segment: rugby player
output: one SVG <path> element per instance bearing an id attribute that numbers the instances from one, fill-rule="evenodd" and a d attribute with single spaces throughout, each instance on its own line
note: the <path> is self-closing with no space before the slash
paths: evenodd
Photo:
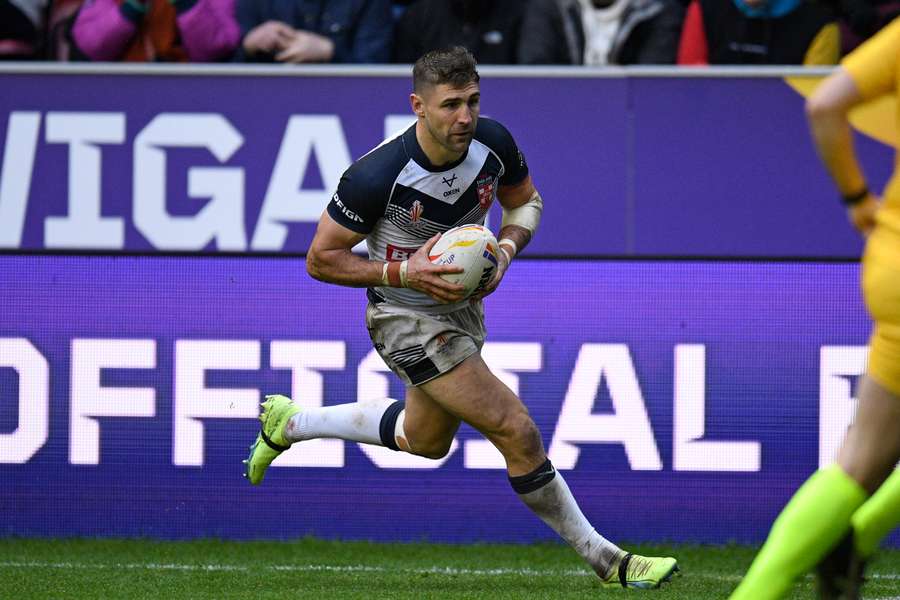
<path id="1" fill-rule="evenodd" d="M 563 478 L 546 455 L 539 430 L 521 400 L 488 369 L 480 353 L 485 337 L 482 298 L 496 290 L 514 257 L 528 244 L 540 221 L 543 203 L 530 177 L 527 163 L 508 130 L 495 120 L 479 117 L 481 87 L 473 56 L 460 47 L 425 54 L 414 64 L 411 105 L 418 121 L 401 134 L 377 147 L 348 168 L 320 221 L 307 256 L 307 270 L 314 278 L 333 284 L 367 288 L 366 324 L 376 351 L 407 386 L 405 400 L 382 399 L 306 410 L 282 395 L 268 396 L 260 420 L 264 423 L 247 461 L 246 475 L 253 484 L 260 483 L 271 461 L 294 442 L 326 437 L 369 443 L 434 459 L 447 455 L 461 421 L 469 424 L 492 442 L 506 460 L 509 482 L 526 506 L 557 532 L 595 570 L 604 585 L 632 588 L 657 588 L 678 570 L 675 558 L 638 556 L 623 550 L 599 534 L 583 514 Z M 460 271 L 460 267 L 432 265 L 427 255 L 442 233 L 461 224 L 482 224 L 495 196 L 504 210 L 498 241 L 501 250 L 495 274 L 477 299 L 463 299 L 462 286 L 445 281 L 440 274 Z M 350 249 L 366 239 L 370 257 L 355 256 Z"/>

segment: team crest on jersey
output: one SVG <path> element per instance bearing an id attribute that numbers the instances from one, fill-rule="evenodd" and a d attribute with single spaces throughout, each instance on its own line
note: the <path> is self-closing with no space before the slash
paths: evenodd
<path id="1" fill-rule="evenodd" d="M 420 220 L 424 211 L 424 206 L 419 200 L 415 200 L 412 205 L 409 211 L 409 215 L 411 224 L 415 226 L 421 224 Z"/>
<path id="2" fill-rule="evenodd" d="M 494 179 L 489 173 L 481 172 L 476 180 L 476 187 L 479 203 L 483 211 L 487 211 L 490 207 L 492 203 L 494 195 Z"/>

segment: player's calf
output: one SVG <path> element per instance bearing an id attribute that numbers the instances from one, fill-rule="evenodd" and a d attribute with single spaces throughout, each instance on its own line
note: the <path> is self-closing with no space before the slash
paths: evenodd
<path id="1" fill-rule="evenodd" d="M 629 554 L 599 534 L 582 513 L 561 474 L 555 470 L 550 460 L 546 459 L 539 467 L 524 475 L 509 478 L 513 488 L 523 502 L 548 525 L 556 531 L 596 572 L 604 585 L 619 586 L 630 588 L 654 588 L 669 580 L 678 569 L 676 560 L 671 558 L 643 557 Z"/>
<path id="2" fill-rule="evenodd" d="M 504 457 L 510 473 L 527 473 L 533 470 L 544 461 L 546 457 L 540 432 L 530 415 L 524 409 L 512 411 L 501 419 L 498 425 L 491 430 L 482 432 L 493 443 Z"/>

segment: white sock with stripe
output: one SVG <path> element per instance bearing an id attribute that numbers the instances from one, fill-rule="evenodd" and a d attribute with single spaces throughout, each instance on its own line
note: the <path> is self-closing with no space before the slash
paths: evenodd
<path id="1" fill-rule="evenodd" d="M 389 447 L 398 450 L 396 437 L 401 436 L 405 443 L 405 435 L 403 425 L 405 411 L 403 402 L 388 398 L 379 398 L 359 402 L 323 407 L 303 408 L 289 420 L 285 427 L 284 435 L 291 443 L 318 438 L 334 438 Z"/>
<path id="2" fill-rule="evenodd" d="M 522 476 L 509 478 L 512 486 L 524 503 L 548 525 L 558 533 L 593 569 L 601 578 L 606 578 L 625 552 L 599 534 L 585 517 L 560 473 L 554 469 L 548 458 L 543 465 L 531 473 Z"/>

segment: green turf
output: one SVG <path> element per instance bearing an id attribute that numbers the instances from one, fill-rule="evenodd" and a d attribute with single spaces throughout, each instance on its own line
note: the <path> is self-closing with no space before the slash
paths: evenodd
<path id="1" fill-rule="evenodd" d="M 754 549 L 736 546 L 633 546 L 628 549 L 644 554 L 664 554 L 678 557 L 683 573 L 661 591 L 645 592 L 601 589 L 572 551 L 558 544 L 501 545 L 378 544 L 362 542 L 336 542 L 308 539 L 290 543 L 201 541 L 172 543 L 138 540 L 42 540 L 0 539 L 0 598 L 104 599 L 123 598 L 253 598 L 453 599 L 457 598 L 492 599 L 621 597 L 648 594 L 654 598 L 698 600 L 726 597 L 753 557 Z M 865 597 L 884 599 L 900 596 L 900 551 L 883 552 L 871 567 Z M 800 581 L 792 598 L 813 598 L 811 578 Z"/>

